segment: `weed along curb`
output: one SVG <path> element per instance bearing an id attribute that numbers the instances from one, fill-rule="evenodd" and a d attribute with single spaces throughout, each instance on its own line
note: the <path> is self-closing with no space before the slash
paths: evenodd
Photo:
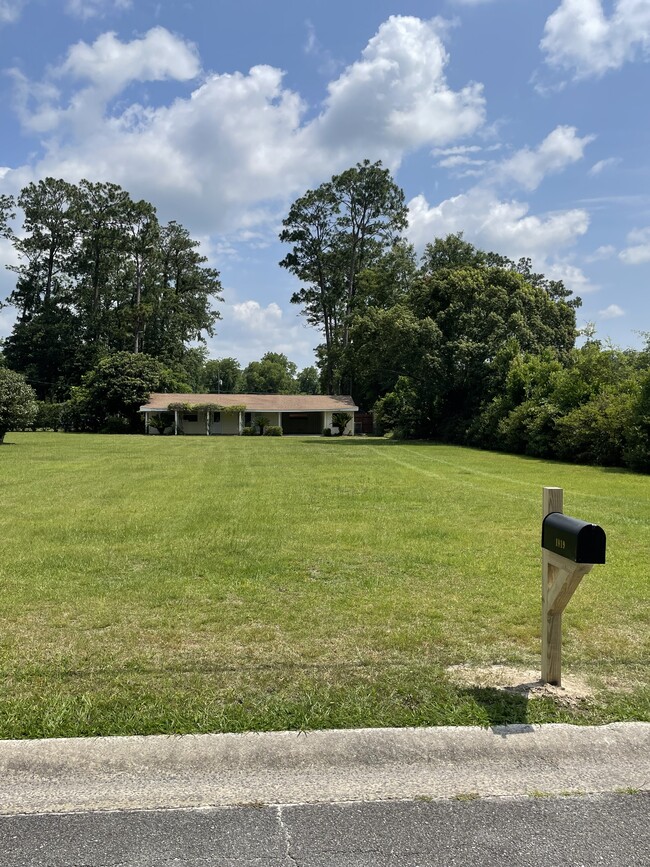
<path id="1" fill-rule="evenodd" d="M 650 789 L 650 723 L 614 723 L 596 728 L 554 724 L 537 726 L 517 725 L 491 728 L 451 727 L 412 729 L 377 729 L 239 734 L 62 739 L 0 742 L 0 814 L 197 807 L 222 805 L 306 803 L 400 799 L 468 798 L 498 796 L 596 793 Z"/>

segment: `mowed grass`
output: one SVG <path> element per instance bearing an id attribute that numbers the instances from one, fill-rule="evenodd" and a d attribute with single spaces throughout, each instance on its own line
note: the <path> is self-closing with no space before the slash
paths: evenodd
<path id="1" fill-rule="evenodd" d="M 623 719 L 650 720 L 649 661 L 650 478 L 622 471 L 581 467 L 433 444 L 402 444 L 380 439 L 145 437 L 10 433 L 0 452 L 0 676 L 0 738 L 376 726 L 561 721 L 592 723 Z M 603 525 L 608 534 L 608 562 L 585 577 L 564 616 L 564 673 L 582 678 L 596 691 L 591 699 L 569 704 L 451 683 L 447 667 L 500 664 L 540 670 L 540 521 L 542 485 L 564 487 L 566 512 Z"/>

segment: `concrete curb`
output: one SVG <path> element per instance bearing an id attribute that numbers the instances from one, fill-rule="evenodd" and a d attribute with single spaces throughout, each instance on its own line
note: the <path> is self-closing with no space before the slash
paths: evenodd
<path id="1" fill-rule="evenodd" d="M 60 739 L 33 741 L 0 741 L 0 814 L 177 808 L 253 804 L 287 804 L 459 797 L 466 795 L 497 796 L 574 792 L 599 793 L 627 789 L 650 790 L 650 723 L 617 723 L 598 727 L 562 725 L 515 725 L 484 729 L 477 727 L 446 727 L 411 729 L 382 729 L 206 735 Z"/>

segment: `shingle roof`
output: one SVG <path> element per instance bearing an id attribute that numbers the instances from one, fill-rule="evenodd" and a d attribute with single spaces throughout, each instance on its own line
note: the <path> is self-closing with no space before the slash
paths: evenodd
<path id="1" fill-rule="evenodd" d="M 193 405 L 208 404 L 217 404 L 224 407 L 245 405 L 247 411 L 282 412 L 359 411 L 350 395 L 293 395 L 271 394 L 191 394 L 151 393 L 147 404 L 140 407 L 140 411 L 167 411 L 171 403 L 185 403 Z"/>

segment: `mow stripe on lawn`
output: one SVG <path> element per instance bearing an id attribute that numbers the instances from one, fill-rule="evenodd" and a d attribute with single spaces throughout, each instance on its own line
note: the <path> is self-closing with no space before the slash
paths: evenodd
<path id="1" fill-rule="evenodd" d="M 354 726 L 649 719 L 648 665 L 650 482 L 646 476 L 431 444 L 407 444 L 378 439 L 148 437 L 12 433 L 0 451 L 0 575 L 3 603 L 0 615 L 0 737 L 18 737 Z M 451 683 L 447 669 L 453 665 L 484 666 L 496 663 L 539 670 L 540 610 L 540 513 L 542 485 L 564 487 L 566 511 L 603 525 L 608 535 L 608 563 L 585 578 L 564 618 L 564 670 L 589 682 L 594 697 L 571 705 Z"/>

